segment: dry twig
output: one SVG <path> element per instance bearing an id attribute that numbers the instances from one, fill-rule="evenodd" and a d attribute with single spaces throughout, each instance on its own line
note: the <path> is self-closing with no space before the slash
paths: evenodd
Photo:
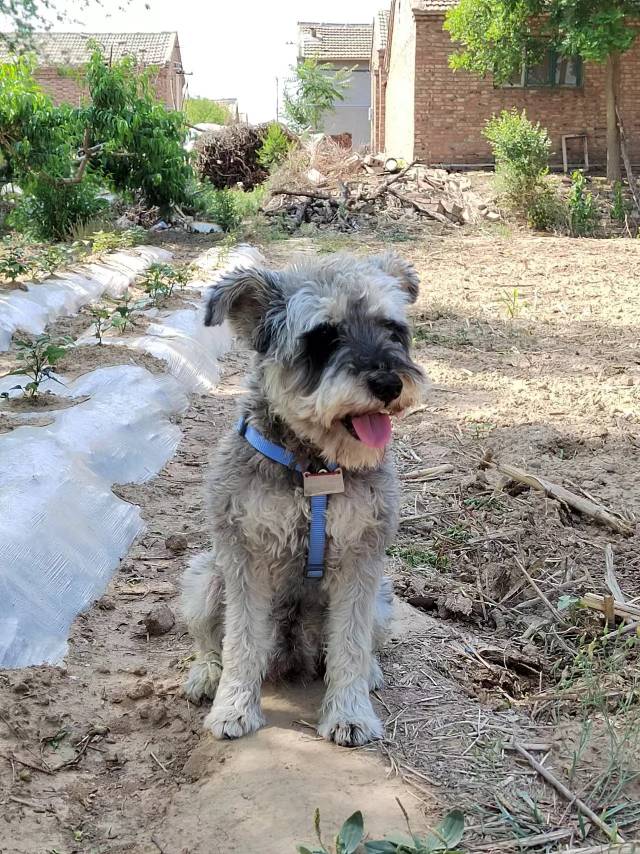
<path id="1" fill-rule="evenodd" d="M 539 762 L 521 745 L 513 740 L 512 746 L 530 765 L 534 770 L 564 798 L 603 832 L 612 842 L 625 842 L 619 832 L 608 825 L 581 799 L 559 780 L 555 775 Z"/>
<path id="2" fill-rule="evenodd" d="M 593 519 L 601 524 L 609 527 L 618 533 L 631 536 L 635 529 L 635 524 L 612 513 L 602 505 L 571 492 L 567 489 L 544 478 L 530 473 L 510 464 L 487 461 L 499 471 L 510 479 L 529 486 L 534 489 L 544 492 L 548 496 L 569 506 L 580 513 Z"/>

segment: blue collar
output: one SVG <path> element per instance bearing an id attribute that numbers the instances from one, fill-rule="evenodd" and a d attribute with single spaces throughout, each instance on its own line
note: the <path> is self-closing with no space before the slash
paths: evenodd
<path id="1" fill-rule="evenodd" d="M 328 494 L 310 496 L 310 521 L 308 555 L 305 576 L 307 580 L 321 580 L 324 574 L 326 534 L 326 515 Z M 236 428 L 238 432 L 254 449 L 267 458 L 297 472 L 304 473 L 304 467 L 296 463 L 294 454 L 269 440 L 247 422 L 245 416 L 238 421 Z M 327 470 L 332 471 L 337 469 L 337 465 L 327 464 Z"/>

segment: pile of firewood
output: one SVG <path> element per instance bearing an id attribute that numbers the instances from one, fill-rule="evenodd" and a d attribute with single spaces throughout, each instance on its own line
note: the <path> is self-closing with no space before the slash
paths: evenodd
<path id="1" fill-rule="evenodd" d="M 209 181 L 216 189 L 234 188 L 240 185 L 246 190 L 250 190 L 267 179 L 268 173 L 259 160 L 259 154 L 270 126 L 270 123 L 258 125 L 237 125 L 227 126 L 205 133 L 196 140 L 194 147 L 196 153 L 195 168 L 201 179 Z M 285 126 L 281 125 L 282 132 L 291 140 L 297 139 Z"/>
<path id="2" fill-rule="evenodd" d="M 304 223 L 312 223 L 320 227 L 332 227 L 342 231 L 351 231 L 367 225 L 374 226 L 382 220 L 402 220 L 408 217 L 435 221 L 447 227 L 455 227 L 485 219 L 496 222 L 501 216 L 473 191 L 468 176 L 413 163 L 403 168 L 393 159 L 382 161 L 370 156 L 351 155 L 341 160 L 341 175 L 323 173 L 313 166 L 303 175 L 295 175 L 295 186 L 291 180 L 272 181 L 271 197 L 263 209 L 266 216 L 281 218 L 286 229 L 293 231 Z"/>

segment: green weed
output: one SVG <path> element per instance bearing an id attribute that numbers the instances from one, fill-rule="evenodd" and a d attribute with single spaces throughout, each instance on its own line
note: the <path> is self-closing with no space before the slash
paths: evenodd
<path id="1" fill-rule="evenodd" d="M 318 845 L 313 847 L 297 846 L 298 854 L 351 854 L 362 851 L 366 854 L 432 854 L 437 851 L 443 854 L 455 854 L 459 851 L 458 846 L 464 834 L 464 815 L 458 810 L 450 811 L 441 822 L 424 836 L 417 835 L 412 829 L 407 812 L 399 800 L 396 799 L 405 818 L 408 834 L 391 833 L 381 840 L 365 840 L 364 820 L 361 812 L 357 811 L 345 821 L 335 838 L 332 846 L 327 847 L 322 838 L 319 809 L 315 810 L 314 825 Z"/>
<path id="2" fill-rule="evenodd" d="M 395 545 L 390 547 L 386 550 L 386 554 L 391 557 L 396 557 L 401 559 L 409 566 L 413 568 L 431 567 L 440 570 L 445 570 L 448 566 L 448 560 L 446 556 L 441 555 L 434 551 L 429 549 L 420 548 L 416 546 L 405 546 Z"/>

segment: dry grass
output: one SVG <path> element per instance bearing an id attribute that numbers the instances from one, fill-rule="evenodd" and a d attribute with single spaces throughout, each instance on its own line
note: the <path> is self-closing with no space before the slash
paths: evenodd
<path id="1" fill-rule="evenodd" d="M 640 599 L 640 553 L 638 535 L 625 538 L 535 491 L 508 483 L 495 469 L 481 467 L 486 452 L 623 513 L 640 513 L 636 460 L 640 442 L 639 291 L 640 241 L 604 241 L 510 235 L 502 227 L 457 237 L 439 237 L 425 229 L 420 238 L 396 248 L 419 269 L 424 287 L 414 311 L 416 355 L 434 383 L 425 405 L 396 426 L 395 452 L 400 472 L 445 465 L 440 478 L 404 478 L 401 531 L 389 558 L 399 596 L 424 608 L 408 638 L 390 644 L 382 661 L 388 681 L 379 701 L 388 726 L 384 748 L 393 769 L 419 789 L 438 792 L 444 808 L 463 805 L 469 817 L 468 845 L 511 843 L 517 838 L 543 836 L 530 850 L 561 851 L 566 845 L 604 838 L 508 747 L 514 738 L 524 745 L 628 840 L 640 833 L 638 782 L 638 643 L 633 634 L 607 640 L 594 654 L 590 643 L 606 631 L 601 613 L 562 605 L 586 592 L 605 594 L 605 547 L 612 544 L 617 580 L 628 599 Z M 322 251 L 326 242 L 298 239 L 268 247 L 275 265 L 299 252 Z M 371 252 L 389 248 L 383 241 L 357 235 L 340 238 L 340 250 Z"/>

